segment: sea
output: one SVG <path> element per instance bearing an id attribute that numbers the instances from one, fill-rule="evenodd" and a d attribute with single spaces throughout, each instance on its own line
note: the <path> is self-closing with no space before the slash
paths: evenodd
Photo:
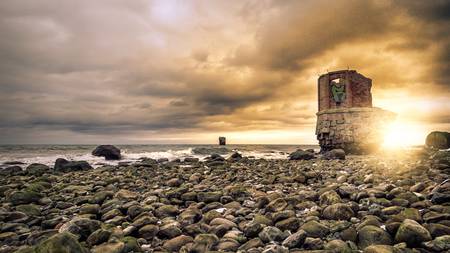
<path id="1" fill-rule="evenodd" d="M 186 144 L 180 145 L 159 145 L 115 145 L 121 150 L 122 158 L 119 162 L 133 162 L 145 157 L 156 159 L 165 158 L 171 160 L 192 157 L 203 159 L 212 154 L 217 153 L 225 157 L 229 156 L 235 152 L 239 152 L 244 156 L 251 158 L 280 159 L 288 159 L 288 154 L 298 149 L 313 149 L 317 151 L 321 148 L 317 145 L 228 145 L 224 146 L 214 145 L 190 145 Z M 52 167 L 57 158 L 63 158 L 69 160 L 81 160 L 89 162 L 94 167 L 106 164 L 116 165 L 119 161 L 105 161 L 103 157 L 98 157 L 91 155 L 92 150 L 98 145 L 0 145 L 0 166 L 4 166 L 14 163 L 18 163 L 24 166 L 34 163 L 41 163 Z"/>

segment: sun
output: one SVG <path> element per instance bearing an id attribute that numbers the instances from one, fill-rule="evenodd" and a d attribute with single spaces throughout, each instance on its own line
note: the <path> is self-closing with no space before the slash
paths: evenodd
<path id="1" fill-rule="evenodd" d="M 416 145 L 420 145 L 424 144 L 426 132 L 421 125 L 408 122 L 403 122 L 397 121 L 386 127 L 386 131 L 384 137 L 383 147 L 388 148 L 405 148 L 410 147 Z"/>

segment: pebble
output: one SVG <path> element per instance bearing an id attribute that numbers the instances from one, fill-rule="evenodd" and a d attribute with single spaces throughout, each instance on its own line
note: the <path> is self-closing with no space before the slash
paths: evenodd
<path id="1" fill-rule="evenodd" d="M 104 165 L 94 169 L 81 169 L 76 168 L 59 171 L 41 164 L 33 164 L 23 170 L 20 163 L 0 170 L 0 252 L 103 252 L 198 252 L 219 251 L 259 253 L 264 252 L 296 252 L 309 250 L 376 253 L 407 252 L 414 248 L 424 251 L 439 252 L 450 250 L 449 242 L 450 224 L 448 165 L 440 163 L 442 154 L 439 159 L 418 157 L 406 154 L 402 160 L 373 156 L 322 157 L 309 151 L 301 151 L 291 160 L 269 160 L 244 157 L 238 153 L 228 159 L 214 154 L 205 162 L 192 157 L 181 161 L 154 160 L 147 158 L 135 163 L 122 163 L 118 166 Z"/>

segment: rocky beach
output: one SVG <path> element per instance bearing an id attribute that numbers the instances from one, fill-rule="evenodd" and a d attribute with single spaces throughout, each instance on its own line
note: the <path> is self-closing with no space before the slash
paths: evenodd
<path id="1" fill-rule="evenodd" d="M 289 159 L 272 159 L 250 158 L 235 153 L 227 157 L 212 153 L 204 159 L 188 158 L 174 160 L 142 158 L 135 162 L 120 162 L 116 165 L 105 165 L 94 168 L 87 162 L 58 159 L 53 166 L 35 163 L 30 165 L 3 165 L 0 171 L 0 252 L 188 252 L 363 252 L 372 253 L 405 252 L 444 252 L 450 250 L 450 151 L 424 150 L 402 152 L 401 156 L 390 155 L 350 156 L 337 150 L 322 156 L 310 150 L 300 150 L 291 154 Z"/>

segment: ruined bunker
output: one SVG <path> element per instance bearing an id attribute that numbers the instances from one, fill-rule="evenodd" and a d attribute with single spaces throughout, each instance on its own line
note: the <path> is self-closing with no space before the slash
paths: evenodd
<path id="1" fill-rule="evenodd" d="M 395 119 L 395 114 L 391 112 L 378 108 L 372 106 L 372 96 L 371 92 L 372 80 L 366 77 L 354 70 L 343 70 L 328 73 L 320 76 L 318 80 L 318 107 L 316 131 L 317 138 L 322 152 L 337 148 L 341 148 L 350 153 L 367 153 L 376 150 L 382 142 L 384 129 L 386 125 Z"/>

